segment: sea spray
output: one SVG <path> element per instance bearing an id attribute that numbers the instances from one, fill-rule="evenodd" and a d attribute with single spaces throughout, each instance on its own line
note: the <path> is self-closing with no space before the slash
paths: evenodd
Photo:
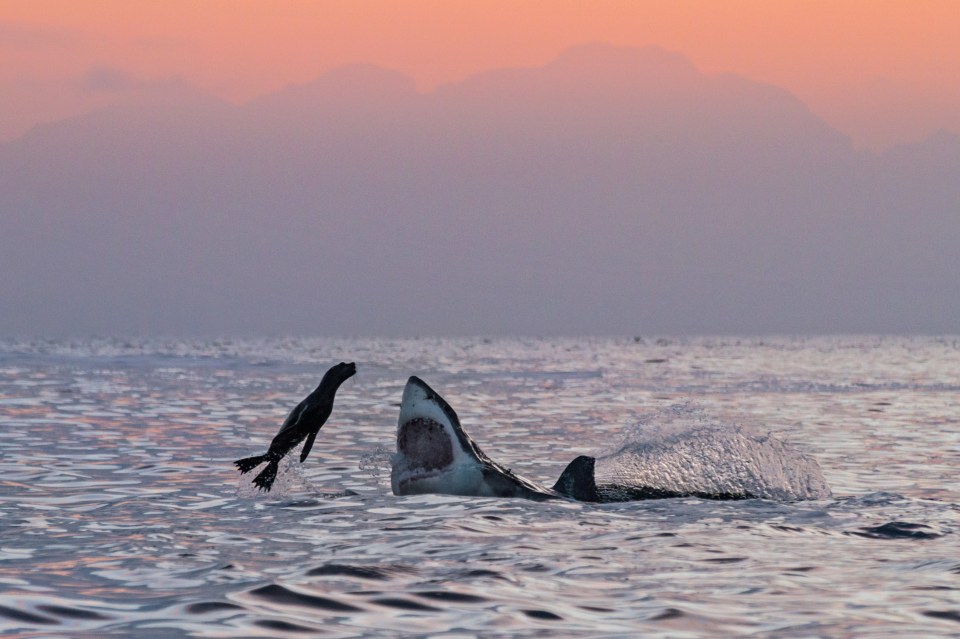
<path id="1" fill-rule="evenodd" d="M 831 491 L 816 460 L 771 435 L 758 435 L 744 425 L 718 421 L 709 417 L 703 408 L 691 401 L 669 406 L 642 418 L 626 431 L 621 442 L 597 457 L 595 478 L 602 500 L 616 500 L 616 492 L 631 487 L 642 487 L 656 492 L 710 495 L 732 495 L 787 501 L 828 498 Z"/>

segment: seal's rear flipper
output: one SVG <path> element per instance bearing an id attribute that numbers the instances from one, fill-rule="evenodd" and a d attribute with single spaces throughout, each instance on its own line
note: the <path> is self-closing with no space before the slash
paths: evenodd
<path id="1" fill-rule="evenodd" d="M 266 492 L 270 491 L 278 473 L 279 464 L 279 460 L 271 460 L 269 464 L 253 479 L 253 484 L 257 486 L 259 490 Z"/>
<path id="2" fill-rule="evenodd" d="M 262 463 L 267 460 L 267 455 L 260 455 L 246 458 L 235 461 L 234 463 L 243 475 L 244 474 L 255 468 Z"/>
<path id="3" fill-rule="evenodd" d="M 595 469 L 595 458 L 587 456 L 579 456 L 567 466 L 552 489 L 561 494 L 579 501 L 596 502 L 600 499 L 597 490 L 594 473 Z"/>

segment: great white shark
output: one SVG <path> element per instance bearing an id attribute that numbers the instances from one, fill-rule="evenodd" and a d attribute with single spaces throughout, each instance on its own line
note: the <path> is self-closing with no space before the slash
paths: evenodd
<path id="1" fill-rule="evenodd" d="M 588 502 L 612 502 L 689 496 L 710 499 L 729 500 L 759 498 L 777 498 L 778 493 L 768 490 L 762 482 L 723 484 L 708 482 L 697 485 L 656 482 L 648 484 L 644 476 L 609 478 L 598 480 L 596 458 L 583 455 L 570 462 L 552 487 L 546 487 L 519 475 L 489 458 L 464 430 L 455 411 L 440 394 L 418 377 L 411 376 L 403 391 L 397 429 L 397 451 L 392 460 L 391 486 L 395 495 L 434 493 L 465 496 L 516 497 L 537 500 L 564 498 Z M 788 500 L 818 498 L 830 494 L 817 465 L 813 462 L 803 481 L 809 482 L 813 489 L 795 492 Z"/>

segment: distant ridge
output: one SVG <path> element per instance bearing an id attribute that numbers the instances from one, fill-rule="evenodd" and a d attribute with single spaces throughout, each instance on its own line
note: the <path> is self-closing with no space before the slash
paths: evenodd
<path id="1" fill-rule="evenodd" d="M 350 65 L 237 107 L 182 84 L 154 87 L 128 102 L 43 127 L 0 147 L 0 300 L 0 334 L 178 333 L 447 334 L 530 334 L 960 332 L 960 137 L 947 132 L 879 154 L 859 151 L 785 90 L 734 75 L 705 75 L 681 55 L 653 47 L 638 49 L 592 44 L 574 47 L 543 67 L 494 70 L 421 94 L 403 74 L 367 65 Z"/>

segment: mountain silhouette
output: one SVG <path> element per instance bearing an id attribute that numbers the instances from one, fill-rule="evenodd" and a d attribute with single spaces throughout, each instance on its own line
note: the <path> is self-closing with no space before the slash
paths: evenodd
<path id="1" fill-rule="evenodd" d="M 960 327 L 960 137 L 947 132 L 881 153 L 861 152 L 785 90 L 734 75 L 706 75 L 676 52 L 595 45 L 576 46 L 543 67 L 492 70 L 423 94 L 403 74 L 363 64 L 336 69 L 305 85 L 293 86 L 236 106 L 181 83 L 156 86 L 100 111 L 38 128 L 0 147 L 0 300 L 0 333 L 87 334 L 91 333 L 522 334 L 957 332 Z"/>

